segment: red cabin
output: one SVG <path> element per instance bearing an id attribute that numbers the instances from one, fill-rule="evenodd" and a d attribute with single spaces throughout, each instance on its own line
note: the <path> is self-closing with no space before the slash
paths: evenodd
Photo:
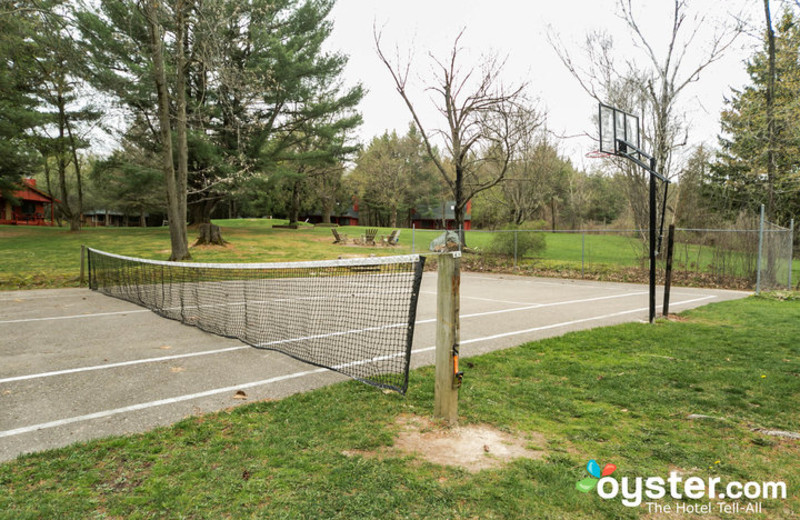
<path id="1" fill-rule="evenodd" d="M 54 226 L 54 203 L 59 201 L 45 192 L 37 189 L 35 179 L 24 179 L 23 188 L 12 194 L 18 201 L 16 205 L 9 200 L 0 195 L 0 224 Z"/>

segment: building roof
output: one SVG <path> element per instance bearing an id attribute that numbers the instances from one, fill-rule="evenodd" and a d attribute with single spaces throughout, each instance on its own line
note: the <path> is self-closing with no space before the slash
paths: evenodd
<path id="1" fill-rule="evenodd" d="M 84 211 L 83 214 L 85 216 L 104 216 L 107 214 L 111 216 L 125 217 L 126 213 L 118 211 L 110 210 L 98 209 L 100 210 L 94 210 Z M 139 218 L 140 214 L 138 213 L 128 213 L 127 216 Z M 147 217 L 150 215 L 146 212 L 143 216 Z"/>
<path id="2" fill-rule="evenodd" d="M 35 180 L 31 179 L 23 179 L 24 184 L 23 189 L 14 192 L 13 197 L 21 200 L 25 200 L 48 203 L 59 202 L 58 200 L 45 192 L 37 188 L 36 185 Z"/>

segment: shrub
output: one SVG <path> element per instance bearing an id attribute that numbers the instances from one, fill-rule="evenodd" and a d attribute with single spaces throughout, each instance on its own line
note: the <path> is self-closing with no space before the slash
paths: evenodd
<path id="1" fill-rule="evenodd" d="M 536 256 L 542 253 L 546 247 L 545 233 L 541 232 L 544 228 L 546 223 L 543 221 L 536 221 L 532 222 L 527 222 L 520 225 L 509 224 L 504 227 L 502 232 L 494 233 L 488 249 L 490 253 L 511 257 L 515 255 L 515 234 L 516 236 L 516 252 L 518 259 L 528 255 Z"/>

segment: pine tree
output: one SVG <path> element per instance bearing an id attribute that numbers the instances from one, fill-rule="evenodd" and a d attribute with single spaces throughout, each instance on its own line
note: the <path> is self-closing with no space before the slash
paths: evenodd
<path id="1" fill-rule="evenodd" d="M 800 102 L 797 96 L 800 85 L 800 67 L 796 64 L 800 49 L 800 18 L 788 11 L 782 15 L 775 28 L 775 72 L 774 92 L 770 92 L 769 44 L 766 34 L 763 47 L 746 64 L 751 83 L 742 89 L 734 91 L 721 115 L 722 135 L 719 139 L 721 150 L 712 166 L 705 188 L 717 209 L 731 213 L 744 209 L 756 212 L 761 204 L 768 205 L 768 219 L 786 222 L 800 210 Z M 767 106 L 768 97 L 771 97 L 771 112 Z"/>
<path id="2" fill-rule="evenodd" d="M 38 103 L 34 94 L 38 79 L 35 65 L 39 50 L 35 42 L 28 37 L 34 33 L 35 24 L 33 18 L 34 13 L 28 12 L 26 2 L 5 2 L 0 17 L 0 96 L 0 195 L 7 197 L 18 188 L 21 178 L 32 174 L 36 166 L 36 147 L 30 131 L 43 122 L 46 117 L 36 110 Z"/>

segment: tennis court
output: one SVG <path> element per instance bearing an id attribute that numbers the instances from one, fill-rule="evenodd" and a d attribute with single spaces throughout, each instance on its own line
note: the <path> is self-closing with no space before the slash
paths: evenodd
<path id="1" fill-rule="evenodd" d="M 313 366 L 273 351 L 255 349 L 233 339 L 222 338 L 165 318 L 138 306 L 84 289 L 0 292 L 0 328 L 2 365 L 0 369 L 0 460 L 9 460 L 20 454 L 110 435 L 145 431 L 157 426 L 171 424 L 189 415 L 214 411 L 261 399 L 276 399 L 346 379 L 343 375 Z M 574 330 L 647 319 L 647 286 L 463 273 L 461 287 L 461 356 L 467 357 Z M 426 273 L 423 277 L 413 345 L 412 368 L 432 363 L 435 339 L 436 273 Z M 677 288 L 672 291 L 671 310 L 678 311 L 714 302 L 745 297 L 750 293 L 720 290 Z M 464 385 L 469 385 L 468 369 Z"/>

